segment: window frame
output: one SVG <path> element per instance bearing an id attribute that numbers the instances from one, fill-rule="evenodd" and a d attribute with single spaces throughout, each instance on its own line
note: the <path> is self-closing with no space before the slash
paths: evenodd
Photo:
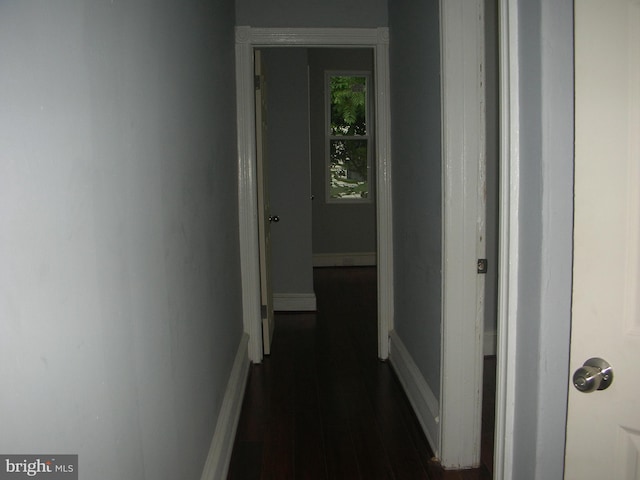
<path id="1" fill-rule="evenodd" d="M 372 179 L 372 168 L 375 126 L 373 124 L 374 115 L 371 114 L 373 106 L 371 93 L 372 83 L 372 72 L 365 70 L 324 70 L 324 88 L 325 94 L 324 98 L 325 116 L 324 122 L 325 152 L 324 156 L 325 202 L 329 204 L 369 204 L 374 202 L 374 193 L 375 179 Z M 363 140 L 367 142 L 367 180 L 368 194 L 366 198 L 343 197 L 331 197 L 331 190 L 331 141 L 340 139 L 351 140 Z M 330 79 L 337 76 L 365 77 L 365 111 L 366 135 L 331 135 L 331 92 Z"/>

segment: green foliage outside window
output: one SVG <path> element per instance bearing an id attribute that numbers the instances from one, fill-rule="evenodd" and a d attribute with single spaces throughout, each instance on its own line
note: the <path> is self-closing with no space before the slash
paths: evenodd
<path id="1" fill-rule="evenodd" d="M 330 172 L 330 198 L 337 199 L 366 199 L 369 193 L 368 182 L 368 171 L 369 161 L 367 127 L 367 77 L 361 76 L 344 75 L 330 77 L 330 122 L 329 126 Z"/>

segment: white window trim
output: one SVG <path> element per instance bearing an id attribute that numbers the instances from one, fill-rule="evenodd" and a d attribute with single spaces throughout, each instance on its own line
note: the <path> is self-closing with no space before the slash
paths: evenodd
<path id="1" fill-rule="evenodd" d="M 371 115 L 372 109 L 371 93 L 372 83 L 372 73 L 368 71 L 340 70 L 325 70 L 324 83 L 325 94 L 324 98 L 325 114 L 324 124 L 325 150 L 325 176 L 325 201 L 329 204 L 372 204 L 375 193 L 375 178 L 371 178 L 375 170 L 372 166 L 372 152 L 375 147 L 373 142 L 375 139 L 375 126 L 373 122 L 375 116 Z M 368 195 L 366 198 L 337 198 L 331 197 L 331 175 L 330 170 L 331 166 L 330 149 L 331 140 L 336 140 L 341 138 L 359 140 L 367 140 L 367 173 Z M 331 116 L 330 107 L 331 103 L 330 80 L 334 76 L 343 76 L 366 77 L 366 117 L 367 135 L 355 136 L 335 136 L 330 134 L 330 126 Z"/>

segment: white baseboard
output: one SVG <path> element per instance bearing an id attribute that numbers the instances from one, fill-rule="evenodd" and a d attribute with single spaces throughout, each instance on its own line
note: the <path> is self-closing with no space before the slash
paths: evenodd
<path id="1" fill-rule="evenodd" d="M 316 311 L 316 297 L 314 293 L 303 294 L 297 293 L 273 293 L 273 306 L 275 311 Z"/>
<path id="2" fill-rule="evenodd" d="M 212 441 L 202 475 L 200 480 L 221 480 L 226 479 L 232 452 L 249 370 L 248 343 L 249 336 L 245 332 L 241 339 L 227 385 Z"/>
<path id="3" fill-rule="evenodd" d="M 323 253 L 313 254 L 313 258 L 312 262 L 314 267 L 346 266 L 376 266 L 376 252 L 356 252 L 354 253 Z"/>
<path id="4" fill-rule="evenodd" d="M 497 347 L 497 331 L 493 331 L 484 333 L 483 354 L 485 356 L 491 356 L 496 355 Z"/>
<path id="5" fill-rule="evenodd" d="M 440 455 L 439 433 L 440 429 L 439 421 L 439 403 L 402 341 L 396 332 L 392 330 L 390 334 L 390 346 L 389 359 L 403 387 L 420 423 L 430 445 L 434 451 L 436 458 Z"/>

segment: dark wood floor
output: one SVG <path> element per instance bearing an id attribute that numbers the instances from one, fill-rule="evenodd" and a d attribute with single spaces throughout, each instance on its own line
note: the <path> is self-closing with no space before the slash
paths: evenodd
<path id="1" fill-rule="evenodd" d="M 389 363 L 377 360 L 376 289 L 376 273 L 374 267 L 315 268 L 314 277 L 318 313 L 285 313 L 276 315 L 276 327 L 271 354 L 261 365 L 252 365 L 231 461 L 228 479 L 408 479 L 490 479 L 493 435 L 493 392 L 489 393 L 488 403 L 485 407 L 487 428 L 483 424 L 483 468 L 463 471 L 443 471 L 433 459 L 430 447 Z M 488 385 L 492 389 L 491 377 L 495 362 L 486 360 Z"/>

